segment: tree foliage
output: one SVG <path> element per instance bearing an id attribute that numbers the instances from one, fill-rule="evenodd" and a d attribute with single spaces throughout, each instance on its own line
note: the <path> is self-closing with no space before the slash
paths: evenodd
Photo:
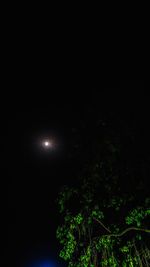
<path id="1" fill-rule="evenodd" d="M 97 135 L 92 146 L 93 155 L 88 158 L 79 178 L 77 186 L 65 186 L 60 193 L 58 199 L 59 210 L 62 217 L 62 223 L 57 230 L 57 237 L 62 247 L 59 255 L 67 262 L 69 267 L 89 267 L 108 266 L 112 267 L 119 266 L 128 267 L 137 266 L 149 266 L 150 262 L 149 238 L 150 232 L 149 222 L 150 214 L 150 199 L 146 191 L 143 191 L 145 181 L 142 175 L 142 165 L 138 164 L 134 166 L 128 159 L 128 155 L 124 153 L 124 140 L 114 131 L 109 132 L 103 136 Z M 136 178 L 138 168 L 140 175 Z"/>

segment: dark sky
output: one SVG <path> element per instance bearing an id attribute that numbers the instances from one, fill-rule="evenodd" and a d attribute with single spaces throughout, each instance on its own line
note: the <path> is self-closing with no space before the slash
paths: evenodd
<path id="1" fill-rule="evenodd" d="M 55 238 L 55 231 L 58 224 L 58 212 L 56 208 L 55 200 L 62 184 L 68 183 L 72 183 L 80 169 L 84 155 L 82 150 L 82 155 L 76 155 L 74 148 L 78 142 L 82 144 L 83 137 L 87 134 L 79 131 L 79 136 L 76 136 L 75 131 L 76 128 L 80 129 L 80 125 L 84 122 L 89 122 L 89 132 L 92 131 L 92 123 L 96 118 L 103 119 L 108 118 L 112 121 L 123 120 L 130 125 L 134 125 L 139 132 L 138 135 L 140 141 L 140 135 L 148 137 L 149 116 L 147 102 L 144 93 L 144 80 L 105 80 L 95 88 L 83 88 L 79 90 L 69 88 L 69 93 L 63 93 L 62 89 L 57 87 L 57 93 L 54 85 L 46 93 L 41 90 L 38 94 L 38 98 L 32 94 L 32 100 L 30 94 L 21 96 L 21 92 L 18 99 L 9 97 L 8 103 L 6 100 L 5 109 L 2 113 L 4 116 L 4 127 L 2 144 L 4 148 L 3 156 L 4 162 L 1 172 L 5 178 L 4 182 L 5 193 L 4 210 L 6 213 L 4 220 L 5 226 L 7 223 L 7 259 L 16 266 L 28 266 L 22 263 L 29 262 L 40 255 L 44 259 L 56 259 L 58 251 L 58 244 Z M 39 138 L 43 138 L 47 134 L 55 137 L 58 141 L 59 149 L 52 154 L 46 153 L 39 148 L 38 143 Z"/>

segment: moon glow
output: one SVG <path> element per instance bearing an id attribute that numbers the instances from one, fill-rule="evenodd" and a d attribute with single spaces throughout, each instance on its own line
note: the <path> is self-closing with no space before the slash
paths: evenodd
<path id="1" fill-rule="evenodd" d="M 54 148 L 54 142 L 51 140 L 45 140 L 43 141 L 43 145 L 46 149 L 50 148 L 48 149 L 53 148 Z"/>

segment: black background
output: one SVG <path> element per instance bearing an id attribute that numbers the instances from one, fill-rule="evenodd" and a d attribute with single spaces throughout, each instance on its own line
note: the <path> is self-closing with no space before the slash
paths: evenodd
<path id="1" fill-rule="evenodd" d="M 38 256 L 58 259 L 58 252 L 59 246 L 56 240 L 55 235 L 56 228 L 59 222 L 58 217 L 58 213 L 55 200 L 62 185 L 73 182 L 80 169 L 84 160 L 84 150 L 80 155 L 76 155 L 73 148 L 78 142 L 75 135 L 74 129 L 80 129 L 80 124 L 85 121 L 89 123 L 89 129 L 88 136 L 92 130 L 92 120 L 109 118 L 112 123 L 117 123 L 117 121 L 123 121 L 127 124 L 135 129 L 137 133 L 138 146 L 137 153 L 143 153 L 143 157 L 148 155 L 149 151 L 149 106 L 148 96 L 145 89 L 144 80 L 123 80 L 103 79 L 95 86 L 86 84 L 82 86 L 74 84 L 66 85 L 63 81 L 56 85 L 48 81 L 45 90 L 44 76 L 39 83 L 25 78 L 23 74 L 25 81 L 24 88 L 30 83 L 29 91 L 23 90 L 9 94 L 5 94 L 1 113 L 3 125 L 2 132 L 2 153 L 1 178 L 2 184 L 1 191 L 4 213 L 3 217 L 6 246 L 6 255 L 4 259 L 6 265 L 21 266 L 32 259 Z M 50 133 L 58 138 L 61 148 L 55 155 L 43 154 L 36 143 L 37 137 L 42 137 L 46 133 Z M 33 89 L 38 88 L 38 91 L 34 93 L 31 84 L 34 83 Z M 23 83 L 22 76 L 17 82 Z M 79 138 L 83 136 L 83 132 L 79 132 Z"/>

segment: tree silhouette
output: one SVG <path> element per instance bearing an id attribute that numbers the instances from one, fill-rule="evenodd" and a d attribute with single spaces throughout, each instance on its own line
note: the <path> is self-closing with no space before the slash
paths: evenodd
<path id="1" fill-rule="evenodd" d="M 135 148 L 137 144 L 135 141 L 134 133 L 126 127 L 121 131 L 110 125 L 106 127 L 106 124 L 102 122 L 101 124 L 96 124 L 95 136 L 91 139 L 89 134 L 88 144 L 89 148 L 85 155 L 84 165 L 78 179 L 76 186 L 64 186 L 59 195 L 58 200 L 59 210 L 62 218 L 62 222 L 57 230 L 57 237 L 62 247 L 59 255 L 67 262 L 69 267 L 74 266 L 78 267 L 119 266 L 149 266 L 150 262 L 150 252 L 148 240 L 150 232 L 149 222 L 150 212 L 150 199 L 148 193 L 147 176 L 149 165 L 147 161 L 137 157 Z"/>

